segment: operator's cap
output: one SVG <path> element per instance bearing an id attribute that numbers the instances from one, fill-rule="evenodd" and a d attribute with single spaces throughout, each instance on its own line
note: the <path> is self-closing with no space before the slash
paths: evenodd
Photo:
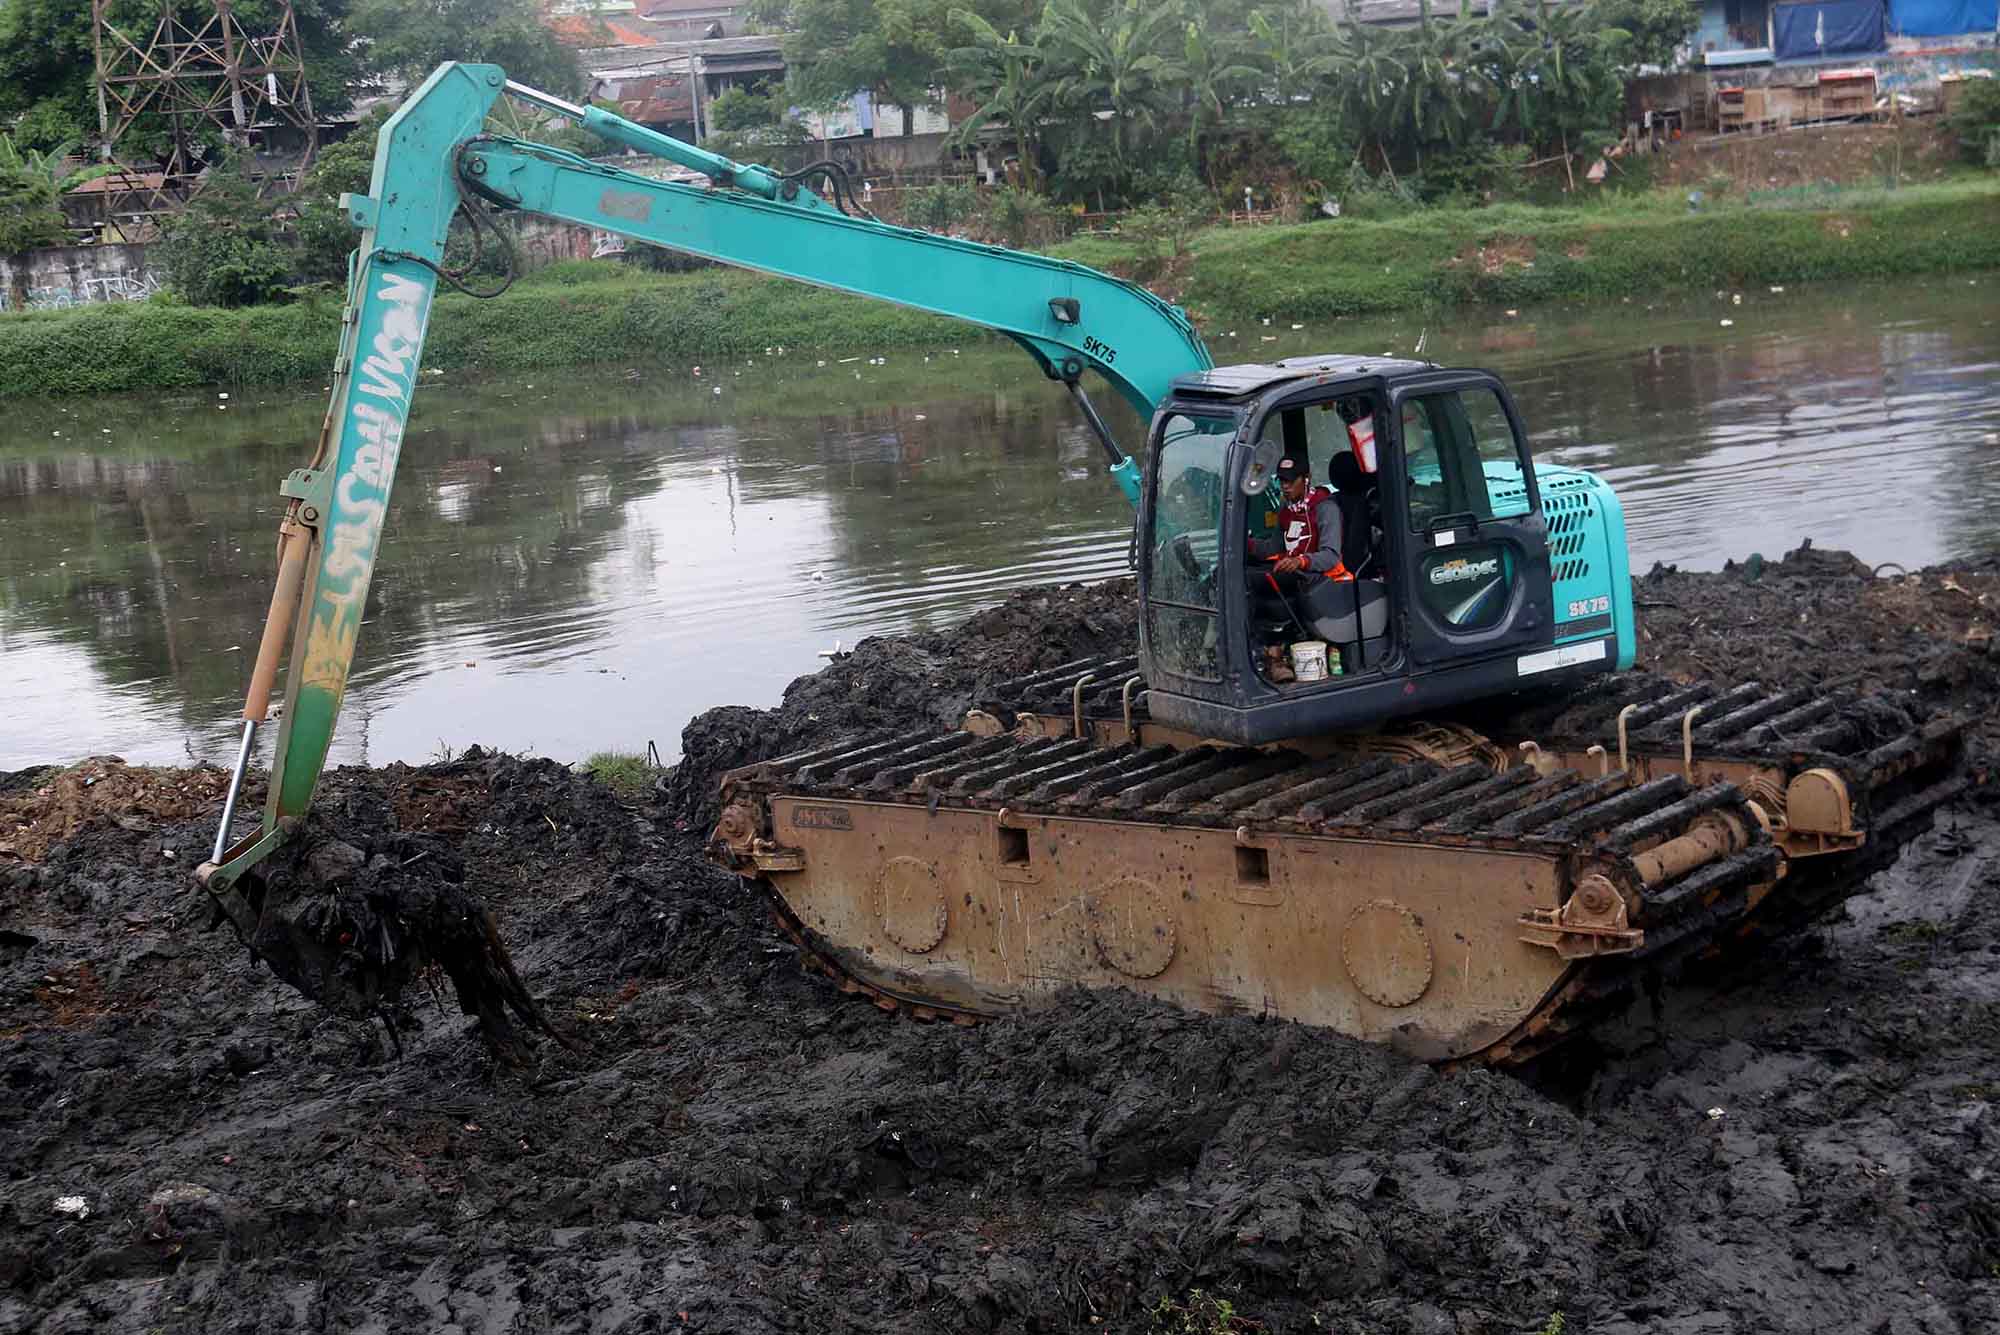
<path id="1" fill-rule="evenodd" d="M 1276 469 L 1276 475 L 1282 483 L 1309 476 L 1309 464 L 1306 459 L 1293 455 L 1286 455 L 1280 459 Z"/>

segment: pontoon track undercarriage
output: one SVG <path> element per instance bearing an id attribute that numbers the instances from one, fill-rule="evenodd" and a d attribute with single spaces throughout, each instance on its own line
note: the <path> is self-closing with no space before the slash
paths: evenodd
<path id="1" fill-rule="evenodd" d="M 1436 1060 L 1523 1061 L 1625 1000 L 1640 979 L 1802 922 L 1856 889 L 1966 785 L 1957 724 L 1945 721 L 1870 743 L 1864 705 L 1747 687 L 1730 692 L 1649 685 L 1603 700 L 1625 743 L 1561 736 L 1504 750 L 1460 728 L 1424 727 L 1385 738 L 1321 739 L 1315 750 L 1227 748 L 1150 735 L 1114 668 L 1100 693 L 1058 675 L 1045 684 L 1076 704 L 1064 729 L 1017 716 L 1020 731 L 986 736 L 972 730 L 861 739 L 734 773 L 711 849 L 720 862 L 767 885 L 781 922 L 817 965 L 882 1004 L 927 1016 L 984 1017 L 1051 1000 L 1065 986 L 1126 986 L 1209 1012 L 1265 1014 L 1322 1025 Z"/>

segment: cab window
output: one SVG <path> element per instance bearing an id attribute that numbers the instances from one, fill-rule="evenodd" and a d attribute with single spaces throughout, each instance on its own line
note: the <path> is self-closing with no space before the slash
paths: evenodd
<path id="1" fill-rule="evenodd" d="M 1450 525 L 1519 516 L 1530 511 L 1522 451 L 1499 397 L 1487 386 L 1412 397 L 1403 401 L 1400 416 L 1410 529 L 1416 533 Z"/>
<path id="2" fill-rule="evenodd" d="M 1175 413 L 1161 422 L 1152 478 L 1154 505 L 1148 564 L 1148 632 L 1153 651 L 1164 670 L 1187 678 L 1219 679 L 1217 618 L 1226 454 L 1236 419 L 1199 417 Z"/>

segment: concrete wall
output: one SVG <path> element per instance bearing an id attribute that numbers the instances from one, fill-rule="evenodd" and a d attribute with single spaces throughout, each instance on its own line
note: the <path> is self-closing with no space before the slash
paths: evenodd
<path id="1" fill-rule="evenodd" d="M 101 244 L 85 246 L 50 247 L 26 253 L 28 309 L 53 309 L 101 301 L 141 299 L 163 286 L 164 277 L 148 266 L 145 244 Z M 0 309 L 10 309 L 21 256 L 0 256 Z"/>
<path id="2" fill-rule="evenodd" d="M 851 172 L 873 177 L 911 174 L 930 175 L 937 171 L 943 158 L 946 135 L 941 132 L 908 136 L 878 137 L 867 135 L 833 139 L 827 147 L 827 156 L 846 165 Z"/>

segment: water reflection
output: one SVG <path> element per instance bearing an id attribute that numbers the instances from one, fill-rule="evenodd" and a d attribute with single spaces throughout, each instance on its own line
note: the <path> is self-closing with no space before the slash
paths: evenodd
<path id="1" fill-rule="evenodd" d="M 1109 576 L 1124 569 L 1130 522 L 1068 400 L 1009 349 L 985 348 L 868 368 L 782 363 L 690 373 L 658 367 L 485 385 L 425 384 L 407 440 L 336 760 L 418 759 L 475 741 L 567 757 L 658 741 L 668 755 L 685 719 L 719 702 L 769 703 L 832 644 L 882 630 L 939 629 L 1024 583 Z M 1758 549 L 1774 555 L 1805 536 L 1911 566 L 1990 547 L 2000 487 L 2000 340 L 1988 281 L 1954 279 L 1920 288 L 1860 287 L 1536 316 L 1344 324 L 1218 347 L 1223 360 L 1328 348 L 1408 352 L 1422 332 L 1431 358 L 1493 366 L 1513 383 L 1542 453 L 1604 471 L 1625 498 L 1636 569 L 1658 559 L 1703 567 Z M 9 407 L 0 441 L 0 769 L 101 750 L 146 760 L 224 757 L 269 590 L 278 480 L 304 457 L 324 407 L 317 392 L 222 399 L 208 393 Z M 1114 429 L 1131 441 L 1143 424 L 1107 394 Z"/>

